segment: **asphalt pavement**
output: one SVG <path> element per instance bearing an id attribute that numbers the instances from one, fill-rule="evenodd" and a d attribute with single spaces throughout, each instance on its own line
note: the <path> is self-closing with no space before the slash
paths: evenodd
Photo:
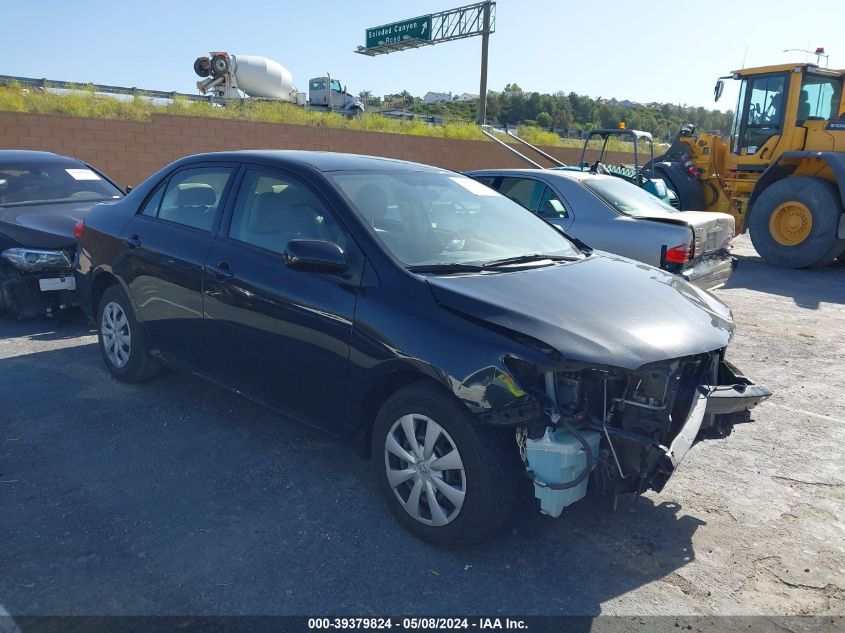
<path id="1" fill-rule="evenodd" d="M 715 291 L 733 310 L 738 329 L 727 356 L 753 379 L 772 388 L 775 396 L 755 410 L 755 423 L 737 427 L 730 438 L 696 445 L 662 493 L 624 501 L 615 513 L 586 502 L 571 507 L 559 520 L 541 516 L 527 495 L 497 540 L 471 550 L 446 552 L 417 541 L 397 524 L 379 495 L 368 465 L 343 441 L 285 421 L 273 413 L 189 375 L 168 371 L 147 384 L 125 385 L 112 379 L 101 362 L 92 328 L 78 312 L 31 321 L 0 320 L 0 614 L 171 614 L 571 614 L 845 614 L 845 265 L 809 271 L 778 270 L 761 263 L 743 237 L 737 242 L 743 261 L 727 287 Z"/>

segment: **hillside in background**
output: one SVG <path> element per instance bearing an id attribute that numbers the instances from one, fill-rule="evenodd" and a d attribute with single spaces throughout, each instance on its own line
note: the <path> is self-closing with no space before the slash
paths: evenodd
<path id="1" fill-rule="evenodd" d="M 559 131 L 586 130 L 599 127 L 617 128 L 623 120 L 627 128 L 651 132 L 658 139 L 670 142 L 684 123 L 693 123 L 699 131 L 720 131 L 724 136 L 729 133 L 733 116 L 732 111 L 724 112 L 698 107 L 655 103 L 643 104 L 613 99 L 595 99 L 574 93 L 541 94 L 534 92 L 525 92 L 516 84 L 508 84 L 502 92 L 490 92 L 488 98 L 488 122 L 512 126 L 522 123 Z M 420 98 L 410 98 L 406 109 L 416 113 L 442 116 L 449 120 L 472 121 L 477 119 L 478 103 L 444 102 L 426 105 Z"/>

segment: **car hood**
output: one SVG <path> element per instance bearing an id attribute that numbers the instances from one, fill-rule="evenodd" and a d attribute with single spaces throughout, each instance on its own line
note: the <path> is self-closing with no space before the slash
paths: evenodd
<path id="1" fill-rule="evenodd" d="M 35 248 L 61 249 L 75 244 L 74 226 L 98 201 L 77 202 L 53 204 L 0 207 L 0 233 L 20 245 Z"/>
<path id="2" fill-rule="evenodd" d="M 664 271 L 620 257 L 602 254 L 575 262 L 519 271 L 447 276 L 428 276 L 427 281 L 438 303 L 468 317 L 532 337 L 558 350 L 566 359 L 635 370 L 648 363 L 713 351 L 726 346 L 732 334 L 733 324 L 730 310 L 715 297 Z"/>

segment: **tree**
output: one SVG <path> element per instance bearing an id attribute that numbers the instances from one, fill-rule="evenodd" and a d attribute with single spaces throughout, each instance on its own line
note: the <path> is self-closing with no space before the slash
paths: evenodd
<path id="1" fill-rule="evenodd" d="M 501 107 L 500 94 L 493 92 L 489 92 L 487 99 L 487 116 L 488 120 L 499 120 L 501 113 Z"/>
<path id="2" fill-rule="evenodd" d="M 367 105 L 376 106 L 381 105 L 381 98 L 373 95 L 371 91 L 367 90 L 362 90 L 358 95 L 359 99 Z"/>
<path id="3" fill-rule="evenodd" d="M 540 111 L 540 94 L 535 92 L 529 95 L 524 105 L 523 118 L 536 120 L 537 116 Z"/>
<path id="4" fill-rule="evenodd" d="M 550 129 L 552 125 L 552 116 L 547 112 L 542 111 L 537 114 L 536 120 L 538 127 Z"/>
<path id="5" fill-rule="evenodd" d="M 573 119 L 571 111 L 567 108 L 560 108 L 554 113 L 553 121 L 555 128 L 568 129 L 572 127 L 573 123 Z"/>

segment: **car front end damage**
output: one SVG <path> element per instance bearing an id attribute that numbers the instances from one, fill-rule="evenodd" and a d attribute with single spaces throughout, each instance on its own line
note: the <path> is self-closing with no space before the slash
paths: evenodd
<path id="1" fill-rule="evenodd" d="M 646 365 L 635 371 L 575 362 L 546 368 L 511 357 L 504 359 L 510 376 L 501 375 L 497 383 L 503 383 L 513 398 L 511 405 L 488 416 L 488 422 L 515 426 L 516 440 L 527 474 L 531 478 L 543 513 L 558 517 L 564 507 L 584 497 L 589 487 L 596 494 L 614 502 L 619 494 L 632 493 L 638 495 L 650 489 L 659 492 L 692 446 L 702 440 L 728 437 L 735 425 L 751 421 L 750 410 L 772 394 L 768 388 L 754 384 L 724 359 L 724 349 Z M 492 391 L 501 400 L 502 384 Z"/>
<path id="2" fill-rule="evenodd" d="M 75 256 L 75 246 L 58 249 L 32 248 L 15 245 L 0 251 L 0 315 L 26 318 L 53 314 L 76 303 L 75 294 L 76 285 L 72 267 L 72 263 Z"/>

